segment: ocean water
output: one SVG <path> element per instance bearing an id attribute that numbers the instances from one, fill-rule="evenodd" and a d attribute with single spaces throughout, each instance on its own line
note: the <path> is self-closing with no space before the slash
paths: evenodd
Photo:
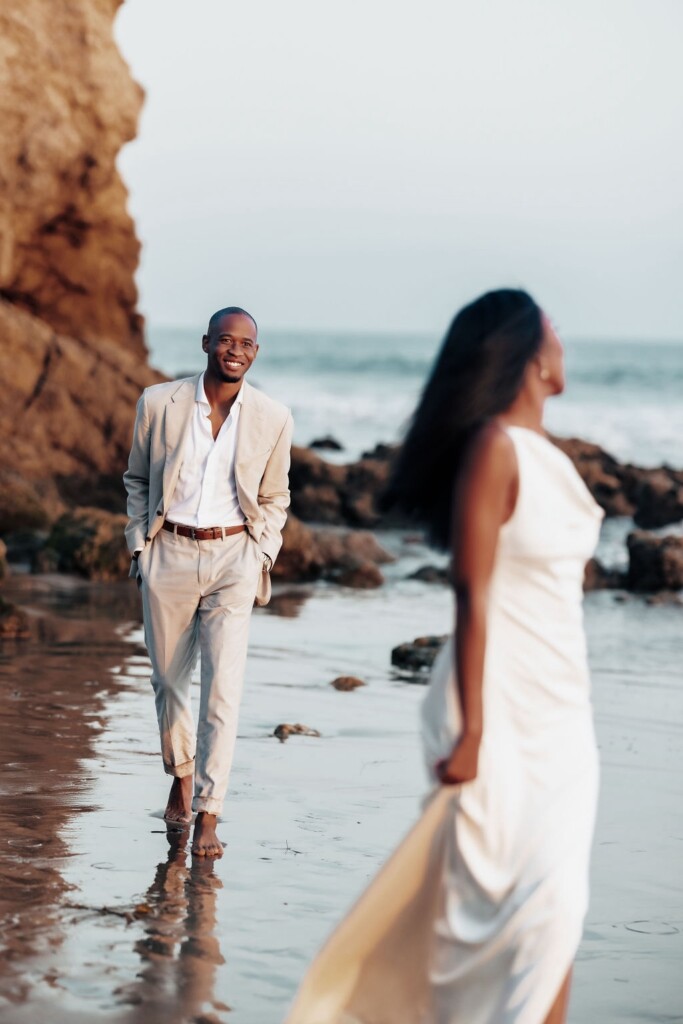
<path id="1" fill-rule="evenodd" d="M 350 460 L 377 443 L 398 441 L 416 403 L 441 340 L 430 336 L 261 331 L 259 354 L 248 379 L 293 409 L 296 444 L 308 445 L 314 438 L 332 434 L 344 447 L 337 459 Z M 565 394 L 548 402 L 546 426 L 561 436 L 577 436 L 600 444 L 619 459 L 647 466 L 666 464 L 683 467 L 683 343 L 647 341 L 638 342 L 565 340 L 568 386 Z M 203 369 L 205 359 L 200 343 L 203 328 L 149 327 L 148 340 L 152 363 L 172 378 Z"/>

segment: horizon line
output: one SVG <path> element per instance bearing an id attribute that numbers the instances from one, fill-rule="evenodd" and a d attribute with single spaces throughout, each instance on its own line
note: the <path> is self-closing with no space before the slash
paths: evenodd
<path id="1" fill-rule="evenodd" d="M 419 337 L 440 340 L 443 334 L 436 335 L 426 329 L 333 328 L 327 327 L 287 327 L 267 325 L 258 325 L 259 333 L 269 333 L 315 335 L 368 336 L 387 340 L 397 337 Z M 683 344 L 683 335 L 675 336 L 617 335 L 613 334 L 574 334 L 569 333 L 561 335 L 564 341 L 583 344 L 595 342 L 634 344 Z M 203 327 L 190 324 L 166 323 L 152 323 L 145 317 L 145 337 L 152 330 L 168 330 L 194 332 L 203 331 Z"/>

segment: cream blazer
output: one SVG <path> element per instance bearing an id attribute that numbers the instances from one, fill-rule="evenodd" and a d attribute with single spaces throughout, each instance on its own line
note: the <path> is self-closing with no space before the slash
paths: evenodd
<path id="1" fill-rule="evenodd" d="M 194 412 L 197 383 L 201 373 L 191 377 L 146 388 L 138 401 L 133 440 L 127 470 L 123 477 L 128 496 L 127 509 L 129 519 L 125 532 L 130 553 L 149 544 L 162 526 L 179 474 L 185 434 Z M 282 404 L 271 399 L 244 381 L 244 397 L 239 419 L 235 461 L 235 474 L 238 497 L 250 534 L 274 564 L 282 543 L 281 535 L 290 501 L 288 477 L 293 423 L 290 411 Z M 270 596 L 270 580 L 268 572 L 263 572 L 256 603 L 266 603 Z M 132 563 L 130 576 L 136 575 L 136 565 Z"/>

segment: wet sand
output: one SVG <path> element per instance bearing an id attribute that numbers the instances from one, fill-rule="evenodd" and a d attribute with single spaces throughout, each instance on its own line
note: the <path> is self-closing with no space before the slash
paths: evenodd
<path id="1" fill-rule="evenodd" d="M 3 694 L 0 730 L 6 761 L 1 793 L 2 965 L 0 969 L 0 1015 L 5 1022 L 68 1022 L 279 1024 L 299 978 L 318 945 L 416 815 L 425 786 L 417 734 L 417 711 L 425 690 L 398 679 L 389 666 L 390 647 L 423 633 L 443 633 L 450 628 L 450 600 L 442 588 L 402 579 L 426 559 L 424 551 L 408 546 L 382 591 L 359 593 L 326 586 L 295 588 L 255 615 L 236 762 L 220 836 L 227 844 L 224 858 L 215 864 L 191 860 L 184 832 L 167 830 L 161 816 L 169 784 L 159 765 L 158 742 L 135 588 L 127 584 L 95 585 L 62 578 L 14 578 L 4 593 L 34 609 L 35 639 L 0 649 Z M 683 1021 L 679 964 L 683 955 L 681 852 L 683 848 L 683 682 L 680 669 L 681 607 L 655 607 L 603 593 L 589 596 L 587 610 L 598 731 L 603 763 L 602 794 L 594 858 L 592 903 L 576 969 L 571 1023 Z M 322 737 L 292 737 L 283 745 L 269 735 L 280 722 L 301 722 L 320 730 Z M 352 693 L 339 693 L 328 685 L 339 674 L 360 675 L 369 685 Z"/>

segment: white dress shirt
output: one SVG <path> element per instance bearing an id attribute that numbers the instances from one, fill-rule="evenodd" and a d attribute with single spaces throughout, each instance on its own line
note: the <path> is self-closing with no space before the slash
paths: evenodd
<path id="1" fill-rule="evenodd" d="M 216 526 L 235 526 L 244 524 L 245 518 L 239 503 L 235 478 L 235 456 L 238 426 L 243 397 L 242 387 L 238 392 L 230 411 L 214 441 L 210 416 L 211 408 L 206 396 L 203 373 L 197 384 L 194 413 L 185 437 L 182 462 L 178 478 L 166 516 L 174 523 L 201 528 Z"/>

